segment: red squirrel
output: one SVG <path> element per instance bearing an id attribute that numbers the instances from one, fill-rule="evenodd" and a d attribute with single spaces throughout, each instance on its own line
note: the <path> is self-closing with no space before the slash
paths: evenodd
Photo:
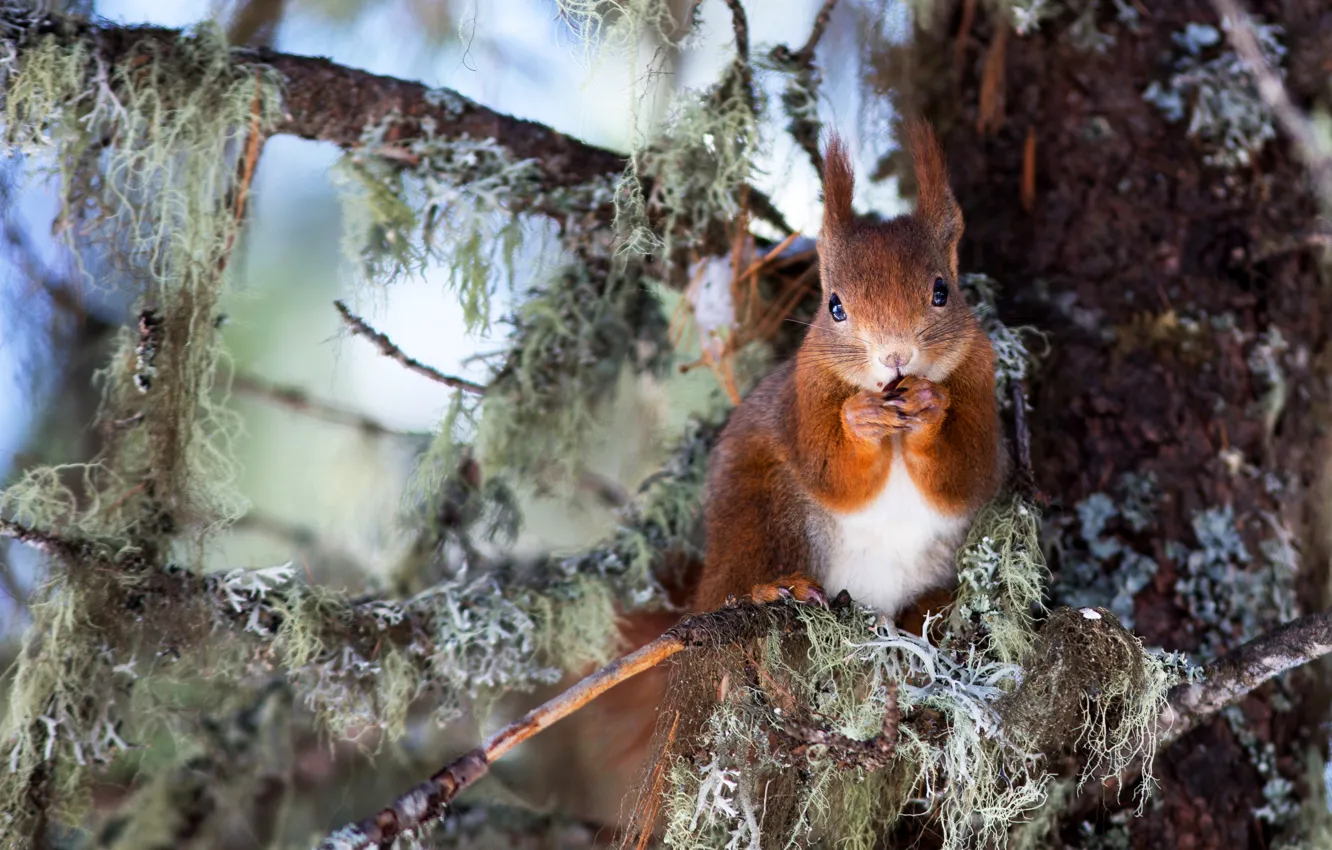
<path id="1" fill-rule="evenodd" d="M 994 387 L 994 355 L 991 343 L 958 288 L 958 245 L 963 229 L 962 213 L 948 186 L 943 156 L 928 124 L 907 124 L 918 190 L 915 212 L 880 223 L 860 218 L 852 212 L 853 174 L 843 143 L 834 136 L 827 146 L 824 175 L 824 219 L 818 246 L 823 303 L 795 357 L 762 380 L 732 415 L 710 458 L 705 496 L 705 565 L 691 605 L 694 610 L 716 609 L 730 596 L 769 601 L 783 594 L 811 602 L 846 589 L 852 598 L 893 618 L 930 591 L 945 590 L 955 578 L 954 553 L 976 511 L 998 491 L 1003 475 Z"/>
<path id="2" fill-rule="evenodd" d="M 880 223 L 856 217 L 852 212 L 853 172 L 843 144 L 835 136 L 827 146 L 824 176 L 824 220 L 818 247 L 823 302 L 795 358 L 766 377 L 733 413 L 709 459 L 704 501 L 705 561 L 688 607 L 693 611 L 715 610 L 733 596 L 768 602 L 784 595 L 815 603 L 846 589 L 852 598 L 893 618 L 953 584 L 955 551 L 976 511 L 998 491 L 1004 472 L 995 397 L 993 347 L 959 290 L 957 249 L 963 227 L 961 212 L 948 186 L 942 154 L 928 124 L 907 125 L 919 194 L 915 212 Z M 598 823 L 624 823 L 633 801 L 621 799 L 642 776 L 656 714 L 667 689 L 667 671 L 654 669 L 613 689 L 563 723 L 567 747 L 552 757 L 565 779 L 582 776 L 554 791 L 569 810 Z M 630 650 L 657 636 L 669 623 L 660 611 L 626 616 L 620 630 Z"/>

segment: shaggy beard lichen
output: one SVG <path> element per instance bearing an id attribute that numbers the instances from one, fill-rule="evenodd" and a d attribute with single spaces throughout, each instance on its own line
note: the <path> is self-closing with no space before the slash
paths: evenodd
<path id="1" fill-rule="evenodd" d="M 448 273 L 469 330 L 485 329 L 491 320 L 490 299 L 501 278 L 512 288 L 515 277 L 515 259 L 523 243 L 525 223 L 515 207 L 518 201 L 539 194 L 538 171 L 534 160 L 513 160 L 505 149 L 492 139 L 437 139 L 428 120 L 422 128 L 422 135 L 404 142 L 388 142 L 385 138 L 399 120 L 392 114 L 381 123 L 365 128 L 358 148 L 344 157 L 335 174 L 345 188 L 342 194 L 345 250 L 359 264 L 364 280 L 385 284 L 405 275 L 422 275 L 431 263 L 439 263 Z"/>
<path id="2" fill-rule="evenodd" d="M 80 43 L 65 45 L 50 35 L 13 53 L 3 68 L 5 140 L 8 149 L 54 157 L 62 191 L 61 230 L 96 244 L 140 291 L 141 328 L 121 331 L 117 353 L 98 378 L 104 394 L 98 420 L 128 424 L 111 430 L 108 448 L 89 466 L 33 470 L 0 497 L 0 511 L 21 511 L 43 525 L 94 533 L 151 536 L 188 526 L 201 532 L 239 516 L 244 504 L 233 488 L 235 469 L 228 447 L 238 422 L 216 402 L 216 374 L 223 357 L 216 328 L 225 264 L 241 225 L 235 185 L 246 142 L 270 128 L 280 116 L 276 82 L 269 70 L 233 64 L 220 34 L 210 26 L 171 42 L 144 40 L 132 53 L 143 60 L 109 67 Z M 70 491 L 71 478 L 84 492 Z"/>
<path id="3" fill-rule="evenodd" d="M 338 736 L 354 736 L 374 728 L 393 740 L 405 731 L 410 706 L 419 698 L 434 706 L 434 720 L 445 724 L 471 709 L 482 715 L 490 701 L 501 694 L 556 682 L 565 672 L 607 663 L 621 648 L 616 618 L 624 611 L 663 603 L 658 573 L 669 555 L 693 552 L 705 460 L 719 426 L 692 422 L 662 471 L 642 488 L 637 499 L 623 512 L 619 526 L 607 541 L 575 556 L 548 559 L 531 566 L 524 578 L 505 573 L 479 573 L 462 563 L 446 578 L 401 601 L 376 600 L 361 602 L 318 588 L 289 588 L 280 599 L 270 600 L 280 625 L 274 640 L 281 660 L 320 724 Z"/>
<path id="4" fill-rule="evenodd" d="M 565 267 L 554 279 L 530 291 L 509 320 L 512 327 L 510 347 L 490 383 L 481 414 L 479 450 L 485 466 L 528 479 L 569 480 L 572 466 L 579 463 L 599 421 L 597 416 L 612 397 L 624 372 L 661 374 L 671 358 L 665 317 L 641 262 L 614 258 L 603 263 L 576 263 Z"/>
<path id="5" fill-rule="evenodd" d="M 661 130 L 648 143 L 631 154 L 630 165 L 616 191 L 616 228 L 623 236 L 623 250 L 643 254 L 661 254 L 671 259 L 680 250 L 697 250 L 703 247 L 710 229 L 733 220 L 741 208 L 743 190 L 752 175 L 754 160 L 761 154 L 758 130 L 762 106 L 747 83 L 744 70 L 738 61 L 727 68 L 721 80 L 708 91 L 683 91 Z"/>
<path id="6" fill-rule="evenodd" d="M 803 846 L 815 840 L 868 848 L 909 812 L 936 820 L 945 847 L 1001 846 L 1012 826 L 1044 805 L 1050 779 L 1044 757 L 1072 742 L 1084 761 L 1081 780 L 1120 771 L 1141 756 L 1147 766 L 1143 789 L 1149 788 L 1156 720 L 1179 673 L 1172 661 L 1151 655 L 1106 612 L 1056 611 L 1037 632 L 1035 620 L 1046 574 L 1036 536 L 1040 521 L 1034 507 L 1008 494 L 983 511 L 958 557 L 963 581 L 939 642 L 901 632 L 864 608 L 836 613 L 799 605 L 797 640 L 774 630 L 755 660 L 764 672 L 723 660 L 708 680 L 729 681 L 707 715 L 692 760 L 665 748 L 673 788 L 664 802 L 667 845 L 681 848 Z M 820 745 L 800 748 L 798 755 L 780 742 L 785 723 L 813 721 L 825 731 L 862 742 L 879 735 L 894 704 L 900 713 L 895 754 L 885 767 L 847 767 L 840 756 Z M 662 714 L 691 709 L 671 703 Z"/>
<path id="7" fill-rule="evenodd" d="M 125 558 L 140 552 L 161 559 L 174 548 L 196 561 L 206 533 L 240 515 L 244 503 L 234 489 L 235 468 L 228 448 L 237 420 L 218 405 L 215 376 L 224 357 L 216 329 L 227 261 L 242 226 L 241 165 L 280 115 L 276 81 L 267 69 L 234 64 L 218 30 L 206 26 L 173 40 L 145 38 L 112 68 L 85 43 L 9 30 L 0 72 L 4 95 L 4 143 L 8 151 L 52 158 L 61 191 L 60 229 L 77 251 L 90 242 L 139 294 L 139 328 L 121 331 L 113 361 L 97 375 L 103 398 L 97 417 L 106 429 L 106 447 L 92 462 L 30 470 L 0 496 L 0 512 L 41 528 L 99 540 L 89 559 Z M 93 616 L 119 613 L 126 599 L 115 578 L 58 563 L 40 600 L 17 670 L 5 730 L 12 765 L 1 790 L 11 829 L 6 842 L 28 840 L 20 833 L 43 797 L 32 788 L 59 776 L 65 787 L 47 802 L 56 807 L 75 804 L 84 769 L 122 749 L 118 684 L 133 667 L 138 629 L 98 629 Z"/>

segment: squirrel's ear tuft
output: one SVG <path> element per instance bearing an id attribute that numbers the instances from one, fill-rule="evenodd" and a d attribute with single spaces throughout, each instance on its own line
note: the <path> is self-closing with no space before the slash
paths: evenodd
<path id="1" fill-rule="evenodd" d="M 843 141 L 835 132 L 828 139 L 824 153 L 823 178 L 823 199 L 824 203 L 823 232 L 827 234 L 843 230 L 850 225 L 853 219 L 852 202 L 854 187 L 854 172 Z"/>
<path id="2" fill-rule="evenodd" d="M 943 153 L 930 125 L 918 117 L 905 122 L 905 139 L 912 154 L 917 190 L 916 216 L 935 232 L 950 250 L 955 249 L 962 235 L 963 223 L 961 210 L 955 199 L 950 187 Z"/>

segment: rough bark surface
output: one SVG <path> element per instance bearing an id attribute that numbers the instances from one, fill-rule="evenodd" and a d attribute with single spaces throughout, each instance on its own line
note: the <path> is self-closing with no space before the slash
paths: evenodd
<path id="1" fill-rule="evenodd" d="M 1134 34 L 1103 13 L 1100 24 L 1116 41 L 1103 55 L 1078 51 L 1056 30 L 1007 40 L 1003 79 L 1006 109 L 999 130 L 985 136 L 976 131 L 981 78 L 994 37 L 993 22 L 978 22 L 967 41 L 961 78 L 952 92 L 920 92 L 920 108 L 944 130 L 955 190 L 966 215 L 963 269 L 991 274 L 1006 286 L 1005 320 L 1030 323 L 1050 333 L 1051 355 L 1032 383 L 1031 445 L 1037 483 L 1058 512 L 1107 487 L 1123 472 L 1154 473 L 1159 486 L 1158 529 L 1139 548 L 1154 545 L 1159 572 L 1136 600 L 1136 630 L 1146 642 L 1174 650 L 1197 651 L 1204 626 L 1194 621 L 1174 590 L 1178 575 L 1161 542 L 1192 539 L 1191 519 L 1197 510 L 1224 505 L 1283 516 L 1304 534 L 1300 600 L 1304 610 L 1322 610 L 1327 561 L 1317 537 L 1317 478 L 1326 454 L 1319 420 L 1326 421 L 1327 389 L 1322 380 L 1332 306 L 1313 250 L 1272 250 L 1310 227 L 1315 211 L 1302 168 L 1283 140 L 1268 145 L 1250 168 L 1229 173 L 1208 167 L 1181 124 L 1171 124 L 1141 95 L 1152 80 L 1168 77 L 1175 35 L 1190 21 L 1217 21 L 1207 1 L 1152 4 Z M 1268 839 L 1252 811 L 1263 804 L 1262 782 L 1224 720 L 1215 719 L 1174 745 L 1158 762 L 1162 803 L 1132 825 L 1134 847 L 1260 848 Z M 1250 10 L 1284 26 L 1292 93 L 1302 108 L 1322 92 L 1304 88 L 1332 29 L 1314 2 L 1250 3 Z M 1247 363 L 1245 342 L 1276 326 L 1290 345 L 1286 374 L 1293 392 L 1269 440 L 1255 406 L 1261 392 Z M 1278 715 L 1269 705 L 1270 685 L 1241 704 L 1259 738 L 1274 740 L 1291 777 L 1308 731 L 1299 710 Z M 1232 316 L 1242 334 L 1205 333 L 1196 346 L 1169 334 L 1134 333 L 1133 328 L 1174 311 L 1176 316 Z M 1035 203 L 1029 212 L 1022 206 L 1023 160 L 1029 132 L 1036 142 Z M 1234 450 L 1282 483 L 1275 489 L 1260 475 L 1233 474 L 1222 459 L 1223 450 Z M 920 50 L 950 56 L 958 25 L 957 17 Z M 1255 525 L 1239 529 L 1252 551 L 1267 533 Z M 1311 694 L 1308 674 L 1293 679 L 1297 693 Z"/>

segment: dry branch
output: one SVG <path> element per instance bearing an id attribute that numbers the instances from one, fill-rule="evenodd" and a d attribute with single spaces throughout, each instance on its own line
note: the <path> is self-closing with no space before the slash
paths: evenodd
<path id="1" fill-rule="evenodd" d="M 487 773 L 491 763 L 522 742 L 573 713 L 609 689 L 652 668 L 686 649 L 732 643 L 752 637 L 771 624 L 771 618 L 754 616 L 758 606 L 774 612 L 791 609 L 782 602 L 761 606 L 746 603 L 687 618 L 638 650 L 615 661 L 495 733 L 481 745 L 463 755 L 371 817 L 339 830 L 319 845 L 319 850 L 362 850 L 389 845 L 398 835 L 437 820 L 454 797 Z"/>
<path id="2" fill-rule="evenodd" d="M 237 393 L 272 403 L 309 417 L 323 421 L 355 428 L 370 436 L 385 436 L 415 438 L 428 438 L 429 434 L 390 428 L 372 417 L 314 397 L 301 388 L 274 383 L 254 375 L 239 374 L 233 379 L 232 387 Z"/>
<path id="3" fill-rule="evenodd" d="M 408 369 L 446 386 L 482 396 L 487 391 L 485 386 L 457 377 L 448 375 L 409 356 L 386 335 L 376 330 L 357 315 L 351 312 L 342 301 L 335 301 L 335 306 L 343 319 L 353 333 L 364 337 L 374 343 L 383 355 L 395 360 Z"/>
<path id="4" fill-rule="evenodd" d="M 484 775 L 497 757 L 585 705 L 611 688 L 692 647 L 733 643 L 753 636 L 756 622 L 766 625 L 772 621 L 752 616 L 756 606 L 743 604 L 688 618 L 649 644 L 603 668 L 490 737 L 485 743 L 460 757 L 373 816 L 335 832 L 319 846 L 319 850 L 361 850 L 388 845 L 396 836 L 434 821 L 455 796 Z M 1202 683 L 1182 686 L 1173 691 L 1157 725 L 1158 743 L 1168 743 L 1277 675 L 1332 653 L 1332 611 L 1301 619 L 1254 640 L 1209 666 Z M 894 699 L 884 719 L 883 734 L 866 741 L 856 741 L 812 725 L 791 722 L 776 730 L 798 747 L 825 746 L 832 757 L 850 765 L 880 765 L 891 759 L 896 749 L 900 714 Z M 764 607 L 772 611 L 791 610 L 782 601 Z"/>

